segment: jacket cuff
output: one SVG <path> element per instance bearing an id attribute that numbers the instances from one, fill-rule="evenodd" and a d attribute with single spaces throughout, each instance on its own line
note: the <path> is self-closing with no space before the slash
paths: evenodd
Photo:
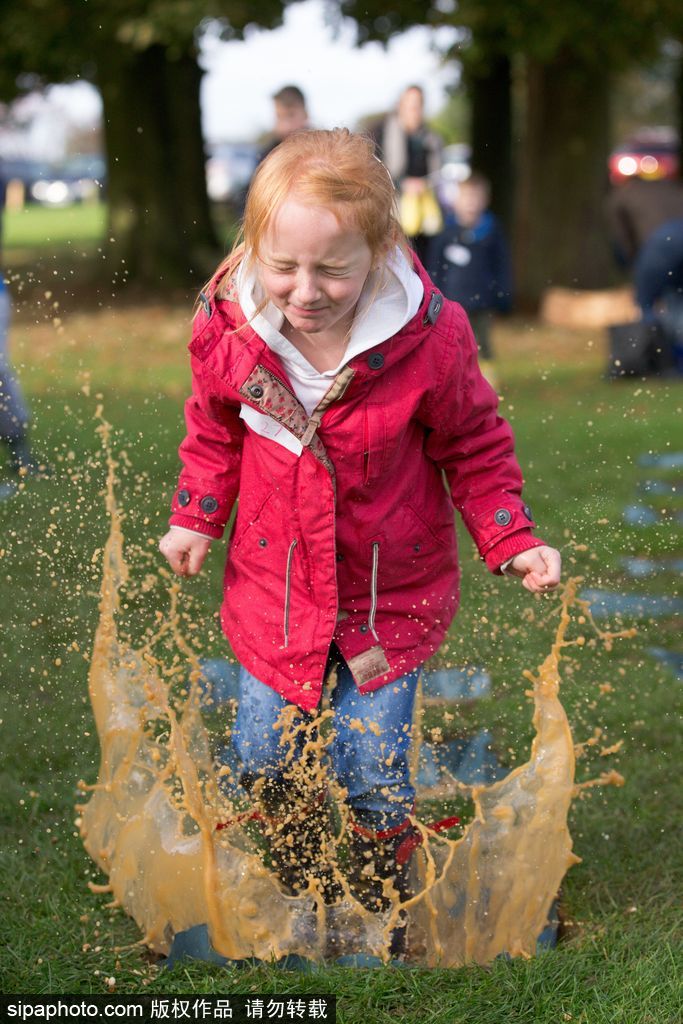
<path id="1" fill-rule="evenodd" d="M 496 575 L 502 575 L 501 566 L 519 554 L 535 547 L 544 546 L 546 542 L 536 537 L 529 530 L 523 529 L 504 537 L 490 548 L 483 557 L 488 569 Z"/>
<path id="2" fill-rule="evenodd" d="M 233 502 L 229 493 L 219 489 L 210 481 L 182 476 L 172 499 L 170 525 L 182 526 L 193 531 L 215 538 L 222 537 L 225 525 L 229 518 Z"/>
<path id="3" fill-rule="evenodd" d="M 184 528 L 196 533 L 215 539 L 220 539 L 223 535 L 224 527 L 218 524 L 209 522 L 205 520 L 182 514 L 173 514 L 169 520 L 169 525 Z"/>
<path id="4" fill-rule="evenodd" d="M 176 524 L 169 524 L 171 529 L 182 532 L 190 534 L 196 534 L 199 532 L 193 528 L 192 529 L 184 526 L 180 526 Z M 209 535 L 198 534 L 205 537 Z M 212 537 L 208 539 L 213 539 Z M 504 566 L 503 569 L 504 572 Z"/>

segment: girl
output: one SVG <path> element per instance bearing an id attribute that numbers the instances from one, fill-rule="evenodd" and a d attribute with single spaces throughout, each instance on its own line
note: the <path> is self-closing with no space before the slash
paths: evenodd
<path id="1" fill-rule="evenodd" d="M 190 347 L 194 390 L 186 405 L 187 435 L 179 449 L 184 468 L 174 498 L 170 529 L 159 546 L 176 574 L 199 573 L 212 538 L 220 538 L 236 498 L 240 499 L 225 570 L 221 623 L 242 666 L 240 702 L 233 736 L 244 770 L 241 780 L 272 827 L 274 867 L 289 890 L 297 893 L 315 876 L 330 900 L 337 894 L 326 870 L 329 827 L 318 762 L 308 728 L 325 690 L 335 719 L 328 753 L 350 809 L 349 879 L 358 899 L 371 910 L 385 909 L 389 890 L 408 895 L 398 847 L 408 838 L 415 793 L 410 779 L 408 749 L 419 666 L 439 647 L 457 610 L 458 574 L 453 508 L 458 508 L 489 570 L 514 574 L 534 594 L 559 584 L 560 555 L 534 537 L 509 425 L 497 415 L 497 398 L 478 370 L 476 345 L 464 311 L 438 293 L 407 245 L 397 222 L 393 182 L 367 138 L 341 130 L 300 132 L 283 141 L 258 168 L 246 203 L 242 244 L 222 263 L 201 297 Z M 289 723 L 289 744 L 280 742 L 283 712 Z M 331 667 L 336 667 L 336 686 L 325 686 Z"/>

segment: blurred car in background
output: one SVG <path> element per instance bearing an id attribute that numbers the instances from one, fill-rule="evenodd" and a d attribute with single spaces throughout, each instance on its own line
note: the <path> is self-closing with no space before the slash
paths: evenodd
<path id="1" fill-rule="evenodd" d="M 5 189 L 11 183 L 19 188 L 21 202 L 31 198 L 31 189 L 34 184 L 49 174 L 50 167 L 46 162 L 24 157 L 8 157 L 0 156 L 0 179 Z"/>
<path id="2" fill-rule="evenodd" d="M 63 206 L 104 197 L 106 187 L 106 162 L 102 156 L 81 154 L 73 157 L 59 165 L 49 167 L 29 186 L 28 196 L 35 201 L 47 206 Z"/>
<path id="3" fill-rule="evenodd" d="M 103 196 L 106 188 L 106 164 L 102 155 L 77 155 L 57 165 L 35 159 L 18 157 L 0 157 L 0 176 L 10 194 L 19 197 L 15 200 L 20 205 L 26 202 L 52 206 L 62 206 Z"/>
<path id="4" fill-rule="evenodd" d="M 235 143 L 225 142 L 208 146 L 208 156 L 206 165 L 207 192 L 212 202 L 231 202 L 239 199 L 249 183 L 258 161 L 259 149 L 255 143 Z"/>
<path id="5" fill-rule="evenodd" d="M 652 180 L 678 177 L 680 168 L 680 143 L 677 133 L 670 127 L 658 127 L 639 130 L 611 152 L 608 161 L 608 170 L 611 184 L 618 185 L 636 176 Z"/>

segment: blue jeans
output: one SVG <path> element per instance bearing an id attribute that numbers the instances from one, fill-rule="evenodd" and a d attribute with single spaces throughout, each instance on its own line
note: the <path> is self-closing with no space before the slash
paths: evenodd
<path id="1" fill-rule="evenodd" d="M 356 821 L 364 827 L 377 831 L 399 826 L 413 809 L 415 790 L 411 782 L 409 758 L 413 712 L 419 671 L 413 672 L 370 693 L 360 694 L 347 664 L 340 658 L 337 664 L 337 683 L 330 695 L 330 706 L 333 711 L 334 736 L 327 748 L 332 770 L 337 780 L 348 792 L 347 800 Z M 282 731 L 273 727 L 288 702 L 242 667 L 240 673 L 240 699 L 232 739 L 242 763 L 243 771 L 258 776 L 278 778 L 284 766 L 286 752 L 280 745 Z M 303 738 L 301 730 L 293 740 L 295 758 L 302 756 Z M 294 721 L 300 723 L 311 722 L 315 716 L 299 710 Z"/>
<path id="2" fill-rule="evenodd" d="M 7 289 L 0 281 L 0 438 L 4 441 L 23 437 L 26 432 L 29 414 L 17 380 L 10 364 L 7 352 L 10 311 L 10 297 Z"/>

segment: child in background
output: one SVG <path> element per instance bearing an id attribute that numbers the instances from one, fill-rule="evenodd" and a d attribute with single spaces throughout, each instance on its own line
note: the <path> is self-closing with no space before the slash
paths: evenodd
<path id="1" fill-rule="evenodd" d="M 490 200 L 490 186 L 488 180 L 481 174 L 475 172 L 459 185 L 452 201 L 453 223 L 448 226 L 433 240 L 429 255 L 428 266 L 432 279 L 446 297 L 460 303 L 467 312 L 479 348 L 482 371 L 495 387 L 495 373 L 492 364 L 494 358 L 490 335 L 494 312 L 508 312 L 511 306 L 512 278 L 508 248 L 500 223 L 488 208 Z"/>
<path id="2" fill-rule="evenodd" d="M 171 526 L 159 548 L 180 576 L 199 573 L 212 539 L 220 538 L 239 493 L 239 505 L 227 556 L 221 621 L 241 668 L 239 706 L 232 736 L 242 763 L 241 785 L 250 793 L 272 846 L 272 865 L 288 892 L 302 892 L 313 877 L 331 902 L 338 897 L 326 860 L 330 822 L 314 749 L 303 740 L 324 695 L 334 715 L 329 757 L 350 809 L 348 876 L 353 894 L 369 911 L 387 910 L 387 885 L 403 901 L 409 894 L 407 870 L 397 859 L 398 846 L 412 833 L 415 793 L 410 774 L 409 744 L 419 668 L 443 641 L 457 608 L 459 575 L 453 508 L 459 509 L 490 571 L 515 574 L 533 594 L 558 585 L 560 554 L 534 537 L 509 425 L 497 415 L 497 398 L 479 371 L 476 345 L 462 308 L 443 299 L 409 249 L 397 221 L 394 186 L 368 138 L 339 129 L 292 134 L 265 159 L 254 177 L 245 212 L 242 242 L 221 265 L 201 297 L 190 347 L 194 389 L 185 407 L 187 434 L 179 449 L 184 467 L 173 499 Z M 287 748 L 277 727 L 283 713 L 302 726 Z M 391 952 L 400 954 L 403 940 L 398 927 Z"/>

